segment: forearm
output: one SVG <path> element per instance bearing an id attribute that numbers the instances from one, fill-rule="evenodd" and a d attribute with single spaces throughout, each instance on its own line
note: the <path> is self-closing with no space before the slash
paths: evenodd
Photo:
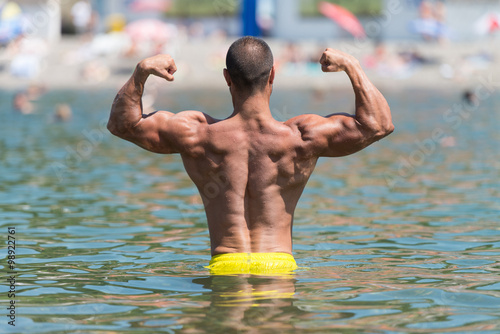
<path id="1" fill-rule="evenodd" d="M 358 123 L 367 130 L 376 133 L 376 135 L 386 135 L 393 131 L 393 128 L 390 109 L 385 98 L 371 82 L 366 75 L 357 61 L 351 61 L 346 66 L 345 70 L 351 81 L 354 90 L 356 101 L 356 108 L 355 117 Z"/>
<path id="2" fill-rule="evenodd" d="M 110 118 L 108 124 L 108 128 L 113 134 L 118 135 L 126 133 L 132 129 L 136 125 L 140 122 L 143 116 L 142 99 L 144 90 L 144 86 L 149 74 L 144 71 L 139 64 L 136 68 L 135 72 L 125 85 L 121 89 L 116 96 L 111 109 Z"/>

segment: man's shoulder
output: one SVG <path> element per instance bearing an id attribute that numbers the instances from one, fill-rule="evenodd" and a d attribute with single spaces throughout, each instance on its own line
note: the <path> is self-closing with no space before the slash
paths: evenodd
<path id="1" fill-rule="evenodd" d="M 200 111 L 190 110 L 185 110 L 187 111 L 182 111 L 174 115 L 175 118 L 180 119 L 187 120 L 201 124 L 207 124 L 207 125 L 215 123 L 219 121 L 219 120 L 212 117 L 211 116 Z"/>
<path id="2" fill-rule="evenodd" d="M 208 131 L 208 127 L 212 124 L 219 122 L 220 120 L 214 118 L 209 115 L 199 111 L 191 110 L 186 110 L 174 114 L 170 120 L 171 122 L 169 127 L 169 135 L 179 143 L 178 152 L 193 156 L 198 156 L 204 152 L 203 144 L 207 142 Z"/>
<path id="3" fill-rule="evenodd" d="M 284 124 L 292 128 L 292 129 L 296 128 L 297 129 L 302 133 L 305 131 L 309 130 L 320 123 L 320 122 L 324 121 L 325 118 L 321 116 L 314 114 L 304 114 L 297 116 L 290 119 L 285 122 Z"/>
<path id="4" fill-rule="evenodd" d="M 297 116 L 290 119 L 284 123 L 287 126 L 294 132 L 299 140 L 296 141 L 297 145 L 297 152 L 299 152 L 301 157 L 308 159 L 312 158 L 316 156 L 314 148 L 318 142 L 318 129 L 320 129 L 323 122 L 326 119 L 322 116 L 314 114 L 303 114 L 298 116 Z"/>

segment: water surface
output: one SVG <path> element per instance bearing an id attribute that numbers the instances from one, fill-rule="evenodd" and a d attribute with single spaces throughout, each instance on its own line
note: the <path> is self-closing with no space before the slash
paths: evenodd
<path id="1" fill-rule="evenodd" d="M 475 107 L 468 107 L 458 116 L 447 111 L 460 101 L 458 93 L 416 91 L 387 93 L 397 129 L 393 135 L 359 154 L 345 158 L 321 160 L 297 208 L 294 230 L 294 252 L 300 268 L 292 277 L 210 276 L 204 267 L 209 261 L 209 239 L 201 201 L 178 156 L 156 156 L 109 135 L 104 127 L 114 92 L 83 92 L 61 91 L 46 94 L 38 101 L 36 115 L 20 115 L 11 110 L 11 93 L 1 92 L 0 171 L 0 228 L 5 241 L 8 227 L 15 227 L 17 244 L 16 327 L 8 326 L 4 316 L 0 331 L 15 333 L 218 333 L 334 332 L 405 333 L 467 332 L 500 333 L 500 227 L 500 131 L 500 96 L 490 96 Z M 303 112 L 327 113 L 353 110 L 352 96 L 341 92 L 331 95 L 306 91 L 277 93 L 273 101 L 273 114 L 281 120 Z M 222 118 L 230 113 L 229 98 L 223 93 L 166 94 L 156 105 L 174 110 L 200 109 Z M 74 118 L 68 123 L 53 122 L 54 104 L 70 103 Z M 6 281 L 0 287 L 2 305 L 8 301 Z M 1 272 L 8 272 L 5 260 Z M 8 255 L 3 247 L 2 258 Z"/>

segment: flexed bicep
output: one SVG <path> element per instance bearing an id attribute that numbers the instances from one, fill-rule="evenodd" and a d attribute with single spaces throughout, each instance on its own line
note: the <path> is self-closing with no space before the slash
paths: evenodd
<path id="1" fill-rule="evenodd" d="M 159 111 L 148 115 L 143 115 L 141 120 L 134 125 L 129 131 L 121 135 L 122 138 L 135 144 L 151 152 L 163 154 L 176 153 L 174 149 L 175 145 L 164 138 L 166 134 L 171 126 L 169 123 L 174 114 L 162 111 Z"/>
<path id="2" fill-rule="evenodd" d="M 325 143 L 323 147 L 320 147 L 319 156 L 330 157 L 339 157 L 353 154 L 365 148 L 377 140 L 370 135 L 370 131 L 357 121 L 355 117 L 350 115 L 335 115 L 325 118 L 325 128 L 320 130 L 319 129 L 318 137 L 323 137 L 321 140 Z"/>
<path id="3" fill-rule="evenodd" d="M 335 114 L 326 117 L 311 115 L 301 121 L 302 133 L 306 143 L 311 147 L 311 151 L 318 156 L 336 157 L 352 154 L 359 151 L 390 134 L 394 131 L 390 109 L 384 97 L 371 82 L 362 69 L 358 61 L 352 56 L 340 51 L 332 49 L 326 49 L 320 60 L 323 72 L 346 72 L 353 86 L 356 99 L 355 115 Z"/>
<path id="4" fill-rule="evenodd" d="M 302 136 L 306 150 L 310 154 L 319 157 L 339 157 L 349 155 L 359 151 L 373 143 L 373 137 L 368 135 L 363 126 L 356 120 L 354 116 L 347 114 L 337 114 L 325 117 L 317 115 L 302 115 L 298 120 L 297 126 Z"/>
<path id="5" fill-rule="evenodd" d="M 203 124 L 207 124 L 208 116 L 196 111 L 187 111 L 176 114 L 164 111 L 160 111 L 147 115 L 143 114 L 142 97 L 146 80 L 151 74 L 171 81 L 175 80 L 173 76 L 177 69 L 174 60 L 168 55 L 158 55 L 142 61 L 138 64 L 134 73 L 118 93 L 113 103 L 108 124 L 108 128 L 111 133 L 123 139 L 130 141 L 143 148 L 152 152 L 164 154 L 181 153 L 190 150 L 200 142 L 200 128 Z"/>
<path id="6" fill-rule="evenodd" d="M 149 115 L 145 115 L 134 127 L 124 139 L 128 140 L 145 149 L 154 153 L 167 154 L 182 153 L 193 149 L 199 142 L 204 132 L 202 126 L 207 123 L 206 118 L 201 112 L 191 111 L 187 111 L 176 114 L 164 111 L 159 111 Z"/>

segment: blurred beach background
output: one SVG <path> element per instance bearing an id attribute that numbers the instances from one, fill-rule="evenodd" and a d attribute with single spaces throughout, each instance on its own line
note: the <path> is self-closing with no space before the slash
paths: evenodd
<path id="1" fill-rule="evenodd" d="M 15 275 L 15 325 L 8 324 L 12 285 L 0 284 L 2 315 L 0 333 L 429 333 L 500 333 L 500 130 L 500 1 L 350 0 L 327 1 L 307 0 L 0 0 L 0 230 L 6 243 L 8 231 L 16 230 L 15 264 L 1 263 L 3 276 Z M 153 155 L 108 134 L 106 123 L 115 94 L 129 78 L 139 60 L 160 53 L 172 54 L 179 70 L 173 83 L 150 77 L 143 101 L 145 111 L 197 109 L 221 119 L 232 113 L 231 100 L 222 75 L 228 46 L 243 34 L 264 37 L 274 51 L 277 73 L 271 105 L 273 116 L 281 122 L 301 113 L 354 112 L 354 95 L 346 74 L 322 74 L 318 61 L 325 47 L 336 48 L 354 55 L 391 105 L 396 131 L 391 136 L 352 157 L 320 160 L 297 208 L 294 225 L 294 254 L 301 269 L 285 277 L 210 276 L 205 268 L 211 256 L 204 208 L 196 189 L 184 171 L 180 156 Z M 0 250 L 2 258 L 8 259 L 7 245 Z"/>
<path id="2" fill-rule="evenodd" d="M 482 74 L 499 74 L 499 25 L 500 18 L 498 1 L 428 1 L 412 0 L 336 1 L 354 14 L 354 19 L 326 7 L 324 15 L 320 13 L 319 0 L 258 0 L 253 4 L 238 0 L 186 0 L 100 1 L 47 0 L 3 1 L 0 34 L 0 86 L 6 90 L 21 90 L 32 85 L 47 89 L 62 88 L 88 89 L 119 88 L 128 77 L 137 62 L 143 58 L 160 53 L 172 54 L 179 64 L 178 81 L 168 89 L 204 88 L 225 89 L 221 74 L 228 46 L 235 38 L 244 34 L 263 36 L 268 40 L 274 50 L 278 72 L 277 88 L 320 88 L 333 81 L 319 74 L 317 63 L 322 51 L 327 47 L 337 48 L 358 57 L 371 78 L 377 83 L 391 89 L 410 87 L 465 89 L 474 87 Z M 349 82 L 338 80 L 336 84 L 349 88 Z"/>

